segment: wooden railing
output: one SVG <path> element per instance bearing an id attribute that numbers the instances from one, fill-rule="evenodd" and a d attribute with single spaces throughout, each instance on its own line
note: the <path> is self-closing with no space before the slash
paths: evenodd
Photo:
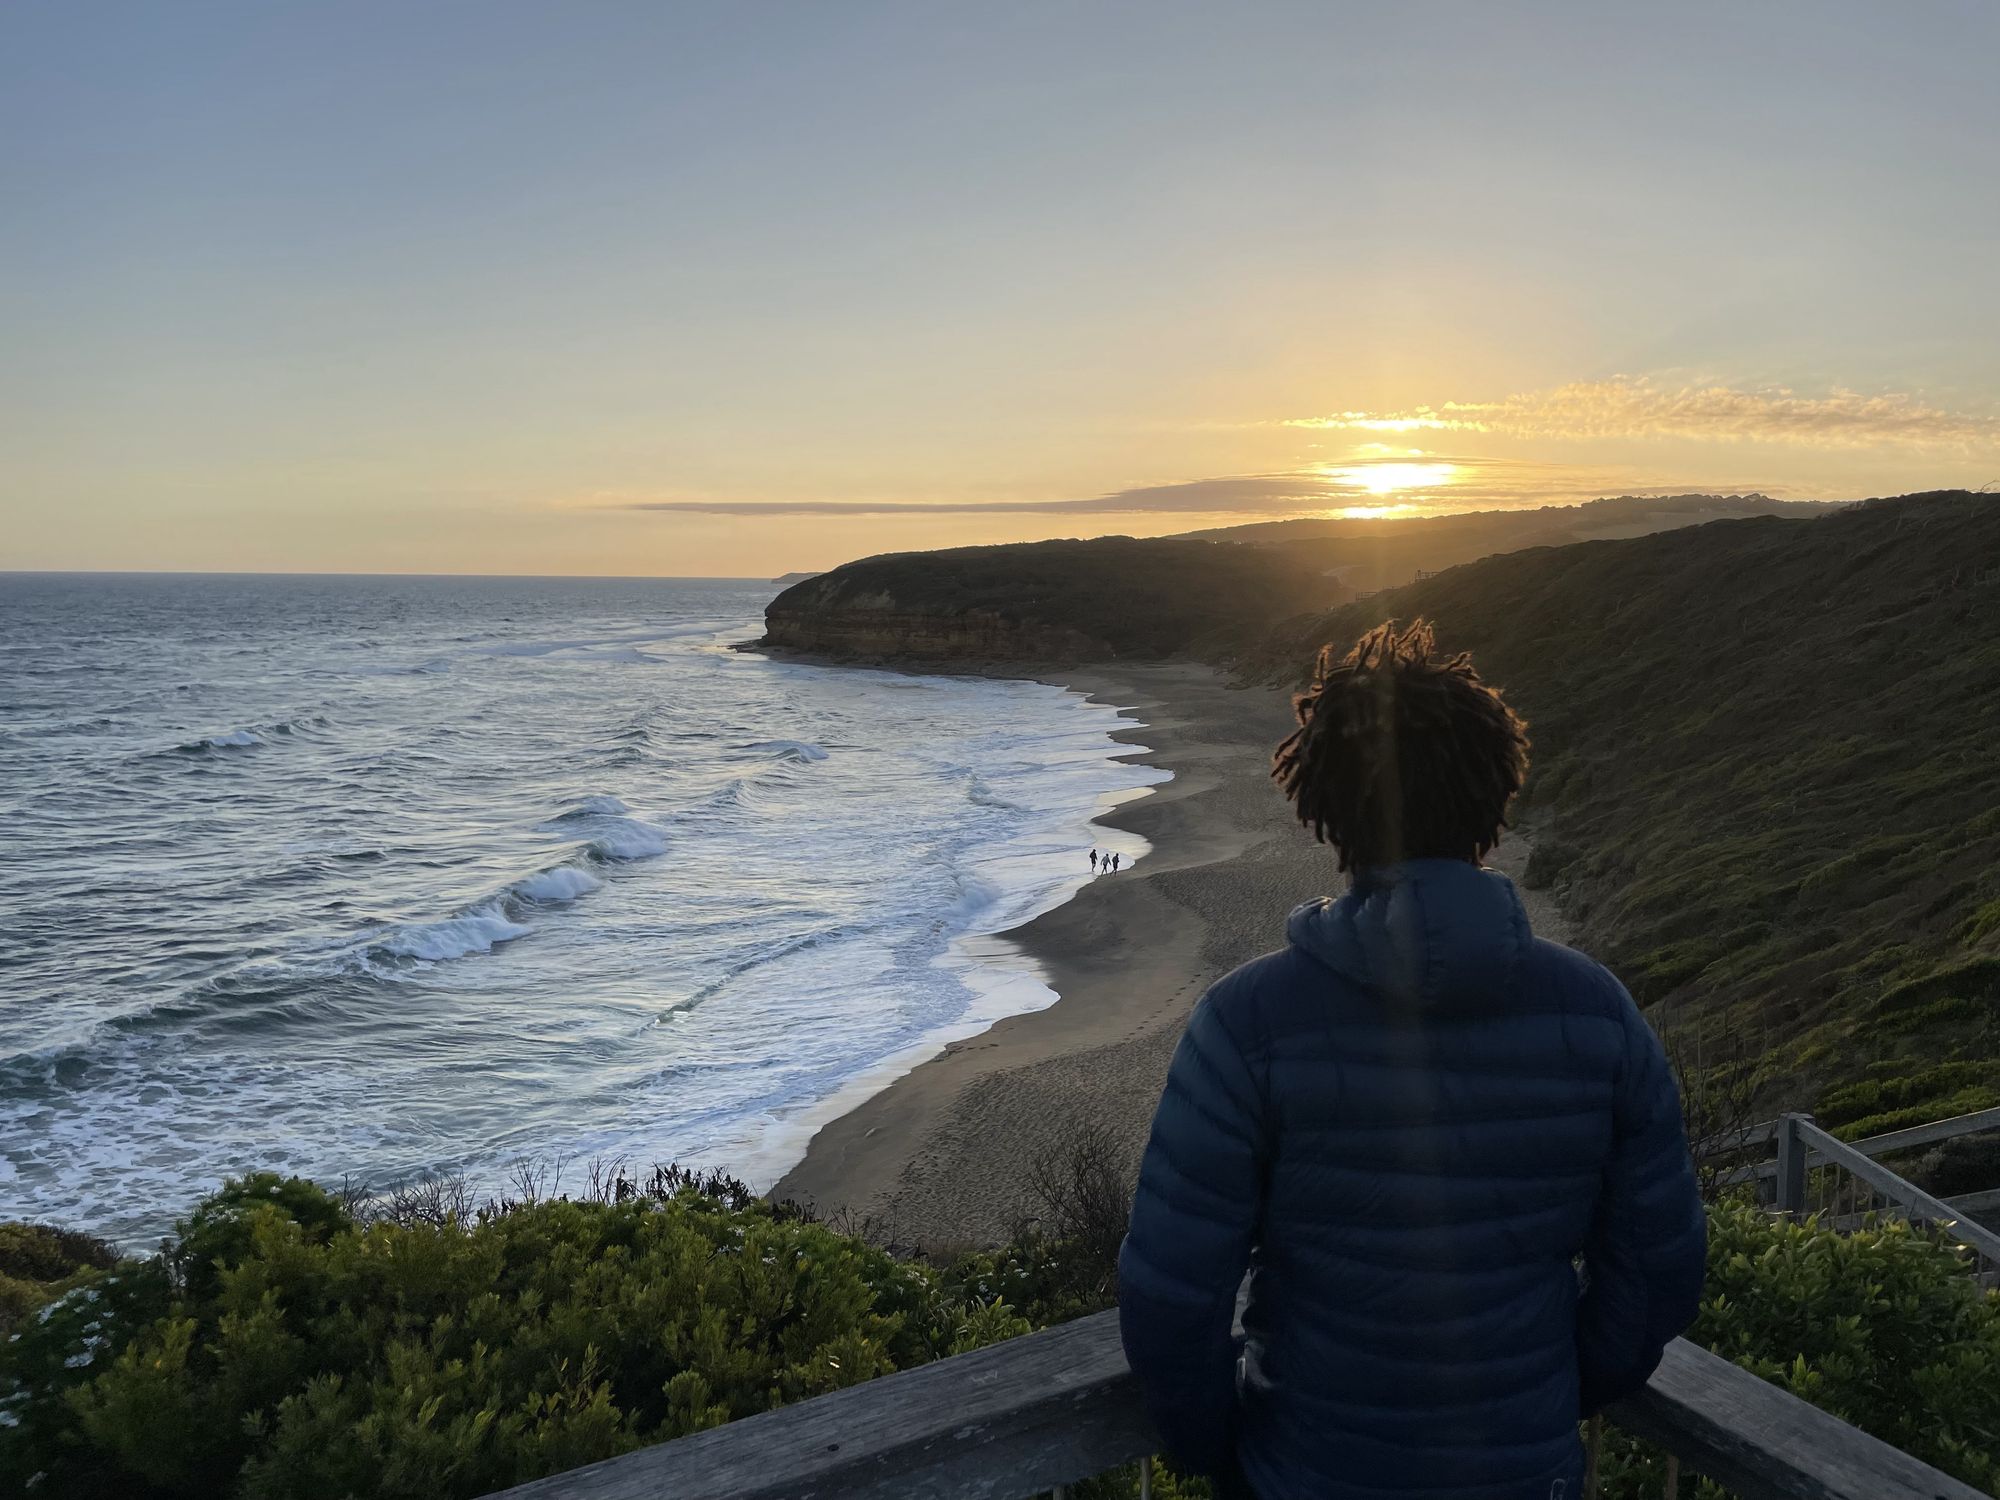
<path id="1" fill-rule="evenodd" d="M 1971 1134 L 2000 1131 L 2000 1108 L 1992 1108 L 1842 1143 L 1845 1148 L 1873 1158 Z M 1725 1153 L 1774 1144 L 1786 1118 L 1812 1119 L 1808 1116 L 1786 1116 L 1698 1142 L 1697 1153 Z M 1776 1174 L 1776 1162 L 1768 1161 L 1737 1169 L 1724 1178 L 1727 1183 L 1769 1179 Z M 1981 1201 L 2000 1199 L 2000 1184 L 1994 1190 L 1966 1196 Z M 1974 1204 L 1954 1197 L 1950 1202 L 1971 1212 Z M 1816 1151 L 1809 1165 L 1824 1165 L 1824 1155 Z"/>
<path id="2" fill-rule="evenodd" d="M 1868 1143 L 1844 1143 L 1816 1126 L 1805 1115 L 1787 1114 L 1775 1122 L 1774 1206 L 1780 1211 L 1795 1214 L 1815 1213 L 1840 1228 L 1868 1213 L 1885 1213 L 1944 1229 L 1972 1255 L 1975 1273 L 1988 1278 L 2000 1271 L 2000 1235 L 1971 1216 L 1966 1199 L 1944 1201 L 1909 1182 L 1862 1149 Z M 1983 1112 L 2000 1118 L 2000 1110 Z"/>
<path id="3" fill-rule="evenodd" d="M 505 1491 L 508 1500 L 1016 1500 L 1129 1464 L 1160 1448 L 1123 1355 L 1115 1313 L 1103 1313 Z M 1697 1346 L 1677 1339 L 1646 1390 L 1614 1406 L 1609 1415 L 1620 1428 L 1660 1445 L 1688 1471 L 1712 1477 L 1745 1500 L 1979 1500 L 1978 1492 Z"/>
<path id="4" fill-rule="evenodd" d="M 1123 1355 L 1114 1313 L 1104 1313 L 512 1489 L 505 1500 L 1005 1500 L 1036 1495 L 1143 1459 L 1160 1448 Z M 1977 1500 L 1978 1492 L 1685 1340 L 1676 1340 L 1647 1388 L 1609 1412 L 1617 1426 L 1664 1449 L 1683 1471 L 1712 1478 L 1745 1500 Z M 1797 1114 L 1733 1134 L 1725 1150 L 1775 1145 L 1777 1160 L 1737 1170 L 1734 1181 L 1769 1180 L 1781 1211 L 1838 1208 L 1861 1194 L 1916 1221 L 1945 1225 L 1981 1259 L 2000 1267 L 2000 1237 L 1969 1216 L 2000 1191 L 1947 1201 L 1926 1194 L 1873 1159 L 1880 1154 L 2000 1127 L 1999 1109 L 1843 1143 Z M 1836 1176 L 1850 1180 L 1845 1195 L 1824 1196 Z"/>

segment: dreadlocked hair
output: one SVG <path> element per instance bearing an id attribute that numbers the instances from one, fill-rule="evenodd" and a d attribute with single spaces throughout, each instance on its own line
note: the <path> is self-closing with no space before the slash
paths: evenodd
<path id="1" fill-rule="evenodd" d="M 1276 748 L 1271 774 L 1318 841 L 1333 844 L 1341 870 L 1363 869 L 1415 858 L 1481 859 L 1498 843 L 1507 807 L 1526 776 L 1529 743 L 1525 723 L 1477 673 L 1468 654 L 1437 656 L 1432 626 L 1421 618 L 1399 632 L 1392 620 L 1370 630 L 1342 657 L 1330 645 L 1320 649 L 1309 689 L 1293 699 L 1299 727 Z"/>

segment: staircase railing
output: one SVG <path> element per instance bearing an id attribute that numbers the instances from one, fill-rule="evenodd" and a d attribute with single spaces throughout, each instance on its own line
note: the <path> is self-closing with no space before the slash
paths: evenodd
<path id="1" fill-rule="evenodd" d="M 1965 1200 L 1945 1201 L 1917 1187 L 1868 1154 L 1863 1143 L 1843 1143 L 1801 1115 L 1788 1113 L 1775 1122 L 1774 1207 L 1796 1215 L 1816 1214 L 1834 1227 L 1850 1227 L 1868 1214 L 1891 1215 L 1944 1230 L 1964 1246 L 1982 1280 L 2000 1276 L 2000 1235 L 1970 1216 Z M 1917 1135 L 1936 1127 L 1923 1127 L 1896 1135 Z M 1942 1136 L 1926 1136 L 1906 1144 L 1920 1144 Z"/>

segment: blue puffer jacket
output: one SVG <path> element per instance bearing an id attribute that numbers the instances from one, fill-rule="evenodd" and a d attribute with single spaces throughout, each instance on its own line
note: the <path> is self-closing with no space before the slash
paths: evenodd
<path id="1" fill-rule="evenodd" d="M 1511 882 L 1463 861 L 1421 860 L 1368 873 L 1346 897 L 1307 904 L 1290 917 L 1288 949 L 1254 961 L 1215 984 L 1190 1017 L 1155 1118 L 1120 1268 L 1123 1342 L 1168 1447 L 1185 1462 L 1269 1500 L 1551 1499 L 1580 1493 L 1579 1416 L 1641 1386 L 1698 1307 L 1705 1234 L 1675 1088 L 1655 1036 L 1617 980 L 1586 956 L 1533 937 Z M 1231 1337 L 1233 1305 L 1246 1268 L 1251 1278 L 1241 1347 Z"/>

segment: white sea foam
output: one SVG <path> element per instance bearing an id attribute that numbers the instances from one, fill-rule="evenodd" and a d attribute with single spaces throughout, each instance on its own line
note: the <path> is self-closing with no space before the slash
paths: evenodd
<path id="1" fill-rule="evenodd" d="M 667 846 L 666 834 L 662 829 L 637 819 L 620 817 L 605 820 L 602 830 L 590 841 L 590 851 L 595 858 L 606 861 L 635 861 L 654 857 L 665 853 Z"/>
<path id="2" fill-rule="evenodd" d="M 186 741 L 173 748 L 180 754 L 202 754 L 210 752 L 246 749 L 268 745 L 273 738 L 287 738 L 327 728 L 331 722 L 325 714 L 300 716 L 237 729 Z"/>
<path id="3" fill-rule="evenodd" d="M 980 776 L 974 773 L 969 776 L 967 788 L 967 799 L 973 803 L 1003 811 L 1021 812 L 1026 810 L 1022 805 L 1001 796 Z"/>
<path id="4" fill-rule="evenodd" d="M 261 735 L 251 729 L 239 729 L 225 733 L 206 737 L 191 743 L 187 748 L 227 749 L 252 747 L 268 743 Z"/>
<path id="5" fill-rule="evenodd" d="M 438 962 L 491 951 L 496 945 L 527 935 L 529 927 L 510 918 L 497 898 L 453 918 L 401 928 L 371 945 L 374 950 L 396 957 Z"/>
<path id="6" fill-rule="evenodd" d="M 527 877 L 513 884 L 509 889 L 526 900 L 547 904 L 565 903 L 601 888 L 603 882 L 597 877 L 574 865 L 560 865 Z"/>

